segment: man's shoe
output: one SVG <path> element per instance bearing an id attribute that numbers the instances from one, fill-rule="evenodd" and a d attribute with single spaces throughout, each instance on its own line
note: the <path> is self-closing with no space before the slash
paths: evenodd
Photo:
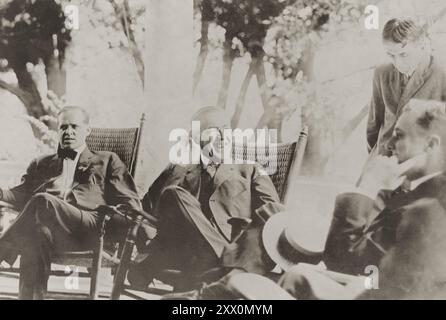
<path id="1" fill-rule="evenodd" d="M 147 290 L 148 287 L 152 281 L 154 277 L 154 273 L 143 263 L 134 263 L 133 261 L 130 265 L 127 275 L 127 279 L 130 284 L 131 288 L 136 290 L 143 291 Z"/>
<path id="2" fill-rule="evenodd" d="M 17 259 L 19 255 L 19 254 L 15 248 L 10 247 L 8 243 L 4 243 L 0 242 L 0 264 L 4 261 L 9 264 L 10 267 L 12 267 Z"/>

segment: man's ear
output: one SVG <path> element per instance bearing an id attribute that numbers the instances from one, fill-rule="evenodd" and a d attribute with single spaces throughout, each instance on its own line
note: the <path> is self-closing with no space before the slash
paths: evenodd
<path id="1" fill-rule="evenodd" d="M 438 135 L 432 135 L 429 137 L 428 144 L 428 149 L 429 149 L 433 151 L 438 150 L 439 147 L 440 149 L 441 143 L 441 137 Z"/>
<path id="2" fill-rule="evenodd" d="M 87 135 L 88 137 L 91 133 L 91 131 L 92 131 L 90 126 L 88 126 L 87 129 Z"/>

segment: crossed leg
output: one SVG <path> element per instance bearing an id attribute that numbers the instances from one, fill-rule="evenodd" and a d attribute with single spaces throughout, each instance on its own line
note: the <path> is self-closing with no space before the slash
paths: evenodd
<path id="1" fill-rule="evenodd" d="M 21 254 L 19 294 L 19 299 L 43 299 L 46 291 L 51 264 L 51 256 L 59 252 L 73 250 L 80 250 L 90 248 L 93 235 L 97 234 L 97 213 L 92 211 L 83 211 L 50 194 L 44 193 L 38 193 L 30 199 L 24 209 L 9 228 L 0 238 L 0 259 L 10 256 Z"/>

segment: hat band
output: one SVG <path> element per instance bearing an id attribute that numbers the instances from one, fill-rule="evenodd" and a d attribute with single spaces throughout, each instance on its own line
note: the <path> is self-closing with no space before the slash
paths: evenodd
<path id="1" fill-rule="evenodd" d="M 286 236 L 285 231 L 283 231 L 279 238 L 277 249 L 280 255 L 284 258 L 292 263 L 296 264 L 302 262 L 312 263 L 316 263 L 320 261 L 321 257 L 321 253 L 313 253 L 308 251 L 301 247 L 296 244 L 293 246 L 288 240 Z"/>

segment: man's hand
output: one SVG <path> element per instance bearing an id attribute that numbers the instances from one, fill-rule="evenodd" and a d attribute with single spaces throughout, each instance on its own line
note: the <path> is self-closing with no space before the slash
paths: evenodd
<path id="1" fill-rule="evenodd" d="M 393 190 L 402 184 L 406 177 L 403 174 L 408 170 L 407 166 L 412 164 L 409 163 L 398 164 L 398 160 L 395 156 L 389 157 L 379 155 L 374 157 L 367 162 L 364 168 L 363 173 L 358 182 L 357 187 L 364 191 L 373 198 L 375 198 L 380 190 Z"/>

